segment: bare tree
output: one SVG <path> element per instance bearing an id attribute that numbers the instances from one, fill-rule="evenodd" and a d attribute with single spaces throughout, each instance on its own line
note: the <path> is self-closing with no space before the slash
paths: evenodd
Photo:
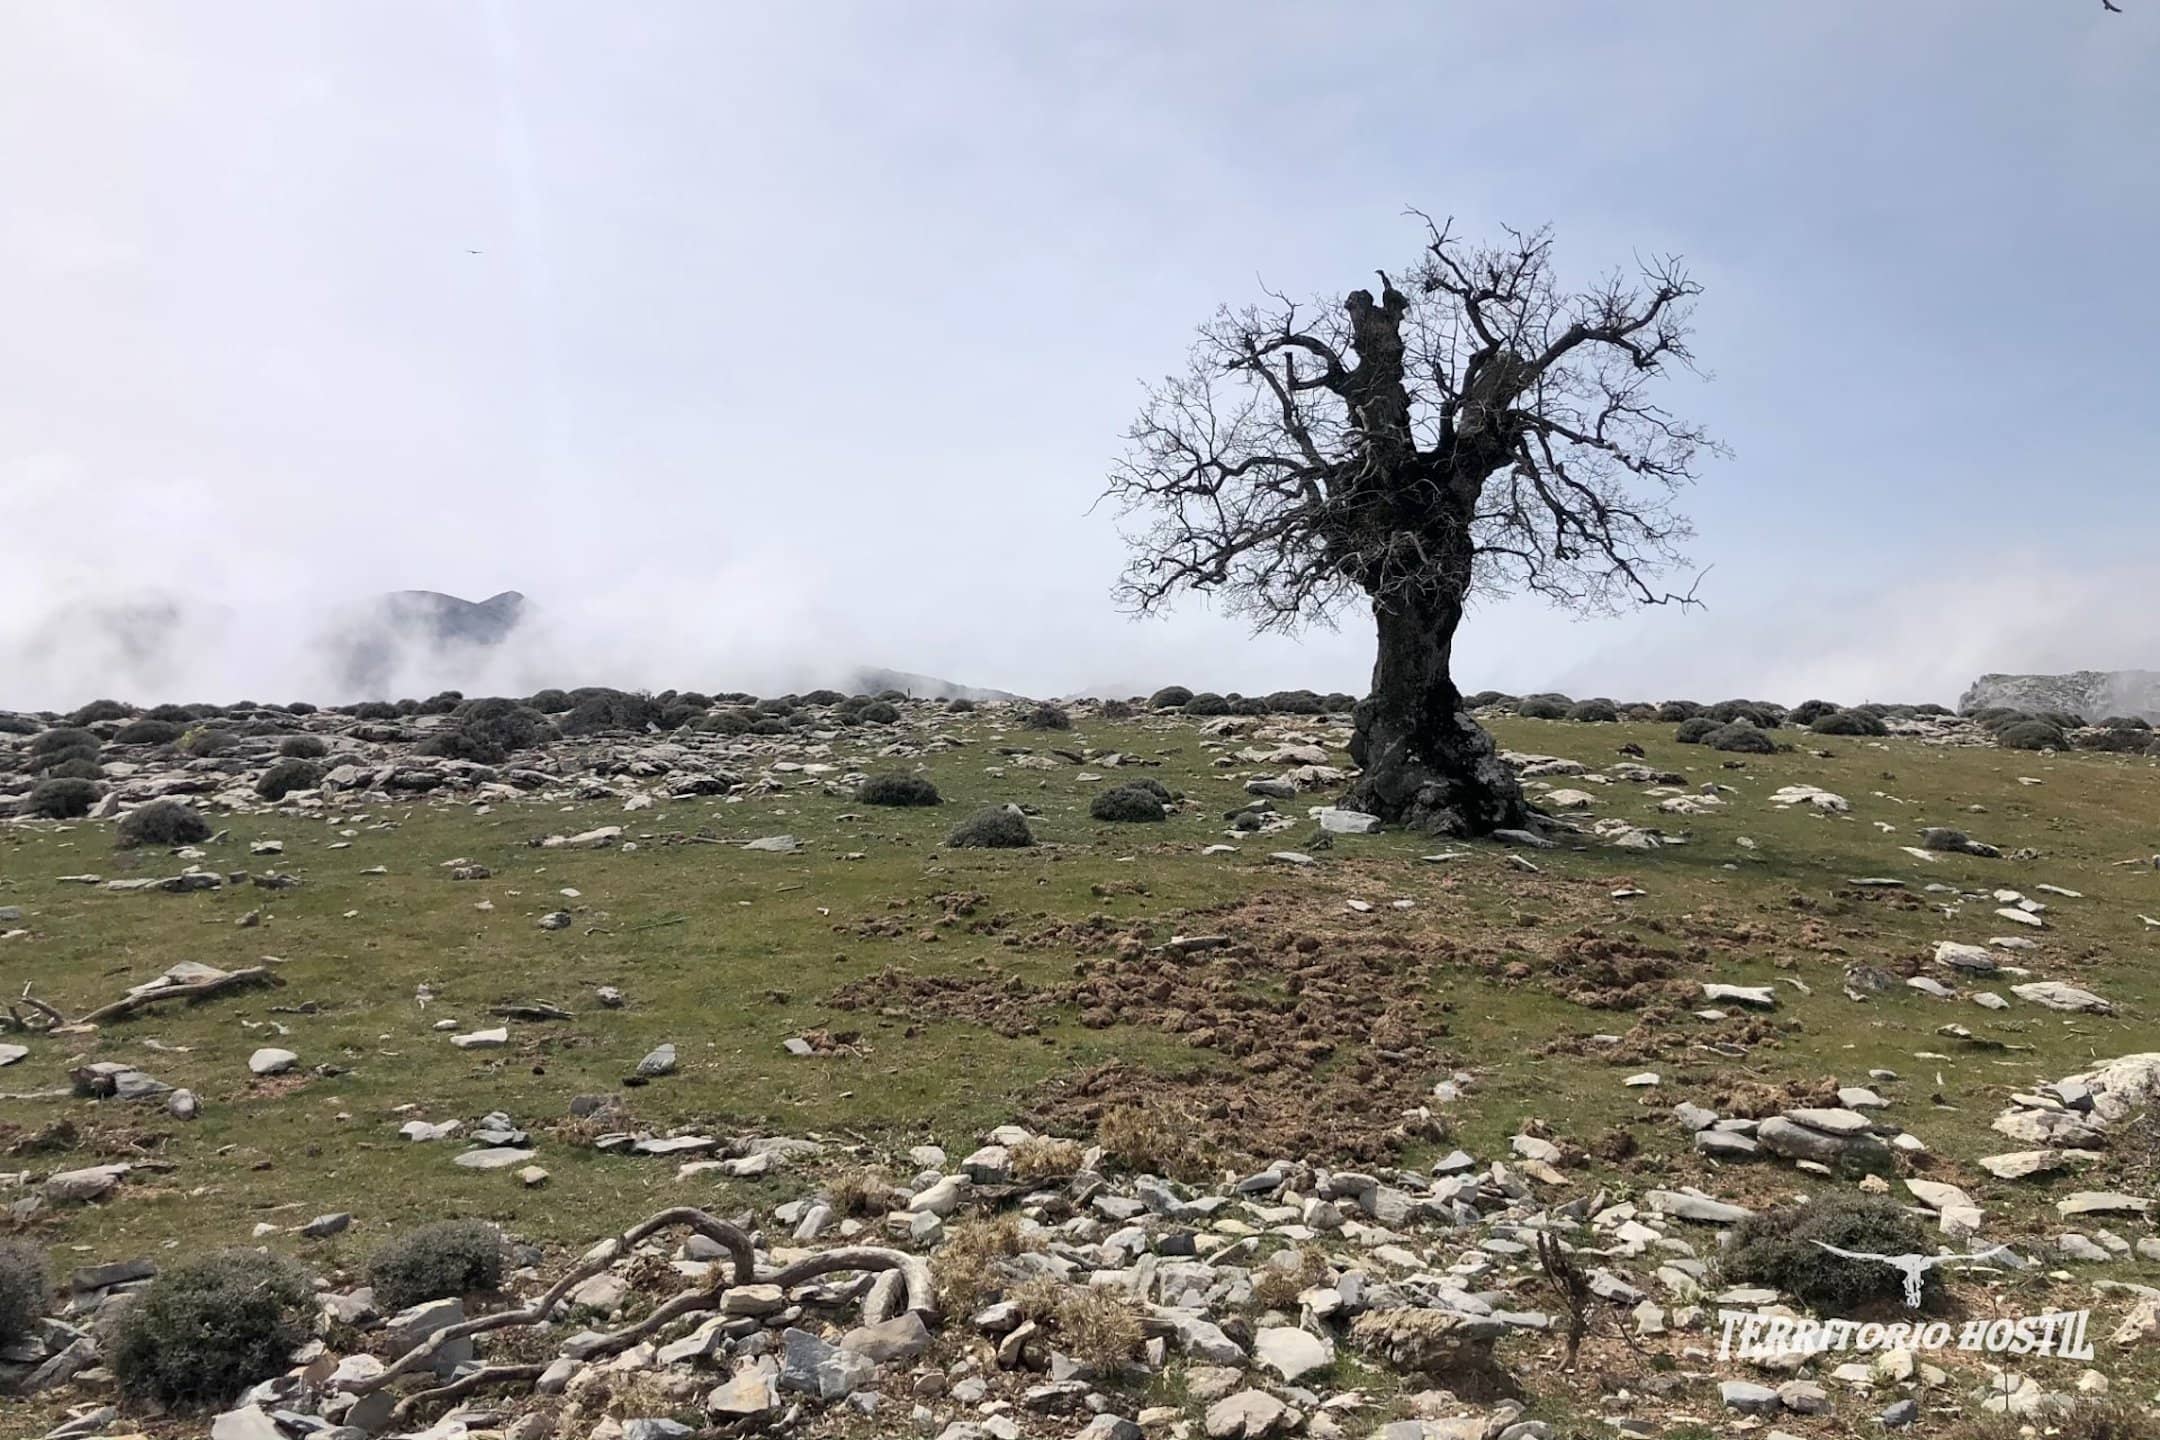
<path id="1" fill-rule="evenodd" d="M 1472 247 L 1426 217 L 1426 248 L 1402 278 L 1306 309 L 1275 293 L 1264 304 L 1220 312 L 1200 329 L 1188 373 L 1151 388 L 1107 489 L 1129 515 L 1146 515 L 1118 591 L 1133 610 L 1153 612 L 1184 590 L 1211 592 L 1262 630 L 1293 631 L 1362 598 L 1373 610 L 1379 643 L 1369 696 L 1357 707 L 1352 754 L 1363 770 L 1348 803 L 1433 833 L 1473 834 L 1524 823 L 1528 814 L 1517 778 L 1464 708 L 1450 670 L 1453 636 L 1474 593 L 1526 589 L 1578 610 L 1687 600 L 1655 584 L 1689 531 L 1668 504 L 1710 442 L 1659 406 L 1651 391 L 1673 366 L 1690 367 L 1688 317 L 1698 287 L 1673 258 L 1656 260 L 1579 292 L 1563 291 L 1553 274 L 1548 231 L 1507 231 L 1505 243 Z"/>

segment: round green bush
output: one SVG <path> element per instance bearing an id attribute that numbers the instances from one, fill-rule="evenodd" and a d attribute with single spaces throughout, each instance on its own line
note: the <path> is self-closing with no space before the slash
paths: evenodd
<path id="1" fill-rule="evenodd" d="M 883 774 L 867 777 L 858 788 L 857 799 L 864 804 L 897 807 L 933 806 L 942 803 L 941 796 L 933 783 L 926 778 L 910 774 Z"/>
<path id="2" fill-rule="evenodd" d="M 858 714 L 865 723 L 884 725 L 890 725 L 898 722 L 901 718 L 899 710 L 890 702 L 882 700 L 874 700 L 860 707 Z"/>
<path id="3" fill-rule="evenodd" d="M 297 758 L 286 758 L 279 760 L 266 769 L 255 785 L 256 793 L 263 798 L 274 801 L 280 800 L 293 791 L 315 789 L 320 783 L 323 768 L 313 761 Z"/>
<path id="4" fill-rule="evenodd" d="M 1321 714 L 1325 707 L 1321 697 L 1309 689 L 1271 692 L 1264 700 L 1270 712 L 1282 714 Z"/>
<path id="5" fill-rule="evenodd" d="M 1926 1255 L 1935 1253 L 1934 1238 L 1899 1205 L 1885 1198 L 1833 1190 L 1806 1204 L 1775 1208 L 1744 1219 L 1734 1230 L 1720 1261 L 1721 1274 L 1728 1280 L 1772 1286 L 1826 1315 L 1843 1316 L 1878 1302 L 1902 1301 L 1905 1288 L 1901 1271 L 1879 1262 L 1847 1259 L 1830 1253 L 1821 1246 L 1877 1255 Z M 1944 1290 L 1940 1268 L 1924 1271 L 1923 1306 L 1939 1300 Z"/>
<path id="6" fill-rule="evenodd" d="M 161 745 L 173 743 L 184 731 L 178 723 L 162 720 L 146 718 L 132 721 L 116 731 L 113 737 L 114 743 L 125 745 Z"/>
<path id="7" fill-rule="evenodd" d="M 1829 701 L 1818 699 L 1809 699 L 1794 707 L 1789 714 L 1790 721 L 1797 726 L 1812 726 L 1815 720 L 1829 714 L 1837 712 L 1841 707 Z"/>
<path id="8" fill-rule="evenodd" d="M 357 703 L 350 708 L 350 712 L 355 718 L 365 721 L 379 722 L 396 720 L 399 715 L 397 707 L 385 701 L 370 701 Z"/>
<path id="9" fill-rule="evenodd" d="M 1212 692 L 1200 692 L 1190 696 L 1181 707 L 1185 714 L 1197 716 L 1218 716 L 1230 713 L 1230 703 L 1223 695 Z"/>
<path id="10" fill-rule="evenodd" d="M 536 692 L 528 698 L 527 703 L 530 707 L 545 714 L 557 714 L 566 712 L 572 708 L 573 702 L 564 690 L 550 687 Z"/>
<path id="11" fill-rule="evenodd" d="M 1162 799 L 1141 784 L 1125 784 L 1097 793 L 1090 802 L 1089 813 L 1094 820 L 1117 823 L 1161 822 L 1168 818 Z"/>
<path id="12" fill-rule="evenodd" d="M 237 738 L 230 730 L 198 726 L 185 732 L 176 743 L 176 747 L 185 753 L 200 758 L 213 757 L 230 751 L 237 743 Z"/>
<path id="13" fill-rule="evenodd" d="M 1187 705 L 1194 697 L 1194 692 L 1185 686 L 1171 685 L 1159 689 L 1149 697 L 1148 703 L 1151 708 L 1160 709 L 1178 708 Z"/>
<path id="14" fill-rule="evenodd" d="M 99 699 L 88 703 L 68 715 L 67 720 L 70 725 L 83 726 L 102 721 L 122 720 L 134 713 L 129 707 L 113 699 Z"/>
<path id="15" fill-rule="evenodd" d="M 99 786 L 88 779 L 67 777 L 42 780 L 32 788 L 22 805 L 22 813 L 34 817 L 59 820 L 80 818 L 87 815 L 99 797 Z"/>
<path id="16" fill-rule="evenodd" d="M 2145 732 L 2150 732 L 2153 728 L 2150 722 L 2139 716 L 2116 715 L 2103 718 L 2099 723 L 2101 727 L 2113 730 L 2131 730 Z"/>
<path id="17" fill-rule="evenodd" d="M 1106 720 L 1118 721 L 1132 718 L 1137 712 L 1133 703 L 1120 699 L 1110 699 L 1102 702 L 1099 708 L 1100 715 Z"/>
<path id="18" fill-rule="evenodd" d="M 2060 727 L 2041 719 L 2026 719 L 2011 724 L 1995 732 L 1996 743 L 2005 748 L 2034 751 L 2049 749 L 2060 750 L 2068 748 L 2067 736 Z"/>
<path id="19" fill-rule="evenodd" d="M 0 734 L 29 735 L 37 733 L 40 727 L 37 722 L 25 716 L 9 713 L 0 713 Z"/>
<path id="20" fill-rule="evenodd" d="M 454 690 L 445 690 L 421 702 L 419 706 L 419 713 L 431 715 L 451 713 L 463 701 L 464 697 L 461 692 Z"/>
<path id="21" fill-rule="evenodd" d="M 1045 702 L 1035 706 L 1026 713 L 1021 722 L 1024 728 L 1035 730 L 1070 730 L 1072 722 L 1068 713 L 1061 707 L 1053 703 Z"/>
<path id="22" fill-rule="evenodd" d="M 125 1306 L 106 1347 L 109 1366 L 124 1395 L 182 1410 L 224 1404 L 245 1388 L 288 1369 L 292 1351 L 308 1339 L 314 1296 L 308 1274 L 288 1260 L 257 1251 L 237 1249 L 213 1252 L 160 1274 Z"/>
<path id="23" fill-rule="evenodd" d="M 1611 700 L 1600 698 L 1581 700 L 1567 710 L 1566 718 L 1573 721 L 1591 723 L 1616 723 L 1619 718 L 1618 708 Z"/>
<path id="24" fill-rule="evenodd" d="M 693 728 L 703 732 L 727 735 L 736 735 L 748 733 L 753 723 L 748 715 L 740 709 L 723 709 L 709 713 L 693 724 Z"/>
<path id="25" fill-rule="evenodd" d="M 38 1246 L 26 1240 L 0 1239 L 0 1347 L 8 1346 L 25 1337 L 46 1311 L 49 1284 L 44 1254 Z"/>
<path id="26" fill-rule="evenodd" d="M 1560 720 L 1567 717 L 1571 707 L 1567 700 L 1540 696 L 1533 696 L 1519 701 L 1516 711 L 1518 717 L 1545 720 Z"/>
<path id="27" fill-rule="evenodd" d="M 129 849 L 147 845 L 168 848 L 207 841 L 213 832 L 206 818 L 182 802 L 170 798 L 152 801 L 131 811 L 120 820 L 115 832 L 115 843 L 120 848 Z"/>
<path id="28" fill-rule="evenodd" d="M 1881 719 L 1863 710 L 1833 710 L 1813 716 L 1806 724 L 1813 734 L 1856 737 L 1882 737 L 1888 734 L 1887 728 Z"/>
<path id="29" fill-rule="evenodd" d="M 1776 752 L 1776 743 L 1763 730 L 1744 720 L 1738 720 L 1719 727 L 1706 736 L 1703 743 L 1716 750 L 1738 753 L 1767 754 Z"/>
<path id="30" fill-rule="evenodd" d="M 391 1313 L 426 1301 L 499 1290 L 504 1272 L 504 1246 L 501 1234 L 492 1224 L 476 1219 L 458 1219 L 424 1224 L 382 1245 L 368 1260 L 366 1273 L 380 1309 Z"/>
<path id="31" fill-rule="evenodd" d="M 1682 723 L 1695 718 L 1701 713 L 1701 706 L 1694 701 L 1670 700 L 1657 705 L 1655 718 L 1662 723 Z"/>
<path id="32" fill-rule="evenodd" d="M 1015 806 L 991 806 L 979 811 L 951 832 L 947 841 L 948 846 L 954 848 L 1026 848 L 1034 843 L 1033 835 L 1025 817 Z"/>
<path id="33" fill-rule="evenodd" d="M 50 779 L 74 779 L 96 781 L 102 778 L 102 769 L 97 759 L 77 755 L 57 762 L 49 762 L 43 765 L 40 773 Z"/>
<path id="34" fill-rule="evenodd" d="M 2087 732 L 2074 741 L 2079 749 L 2106 753 L 2129 754 L 2141 754 L 2154 742 L 2151 731 L 2123 728 L 2119 729 L 2103 729 Z"/>
<path id="35" fill-rule="evenodd" d="M 972 713 L 978 708 L 976 701 L 966 697 L 959 697 L 950 701 L 946 707 L 950 713 Z"/>
<path id="36" fill-rule="evenodd" d="M 1710 736 L 1722 728 L 1719 722 L 1707 716 L 1699 715 L 1683 720 L 1677 727 L 1673 738 L 1677 744 L 1701 744 Z"/>
<path id="37" fill-rule="evenodd" d="M 561 733 L 570 736 L 581 736 L 607 731 L 642 731 L 659 718 L 659 707 L 648 697 L 611 689 L 597 688 L 573 692 L 575 703 L 560 724 Z"/>
<path id="38" fill-rule="evenodd" d="M 279 743 L 278 752 L 281 756 L 302 759 L 321 759 L 327 754 L 328 748 L 322 738 L 312 735 L 303 734 L 288 736 Z"/>
<path id="39" fill-rule="evenodd" d="M 1708 707 L 1702 713 L 1727 724 L 1743 720 L 1760 729 L 1773 729 L 1780 725 L 1783 712 L 1776 706 L 1746 700 L 1727 700 Z"/>
<path id="40" fill-rule="evenodd" d="M 86 748 L 94 753 L 102 746 L 99 737 L 89 730 L 78 727 L 64 726 L 45 730 L 34 737 L 27 747 L 28 754 L 39 756 L 81 751 Z"/>

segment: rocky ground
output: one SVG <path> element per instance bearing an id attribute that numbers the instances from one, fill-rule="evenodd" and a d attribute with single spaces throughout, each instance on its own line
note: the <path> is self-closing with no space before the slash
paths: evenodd
<path id="1" fill-rule="evenodd" d="M 1329 805 L 1350 772 L 1341 712 L 1242 715 L 1073 707 L 807 704 L 755 713 L 707 699 L 687 723 L 488 729 L 456 713 L 363 715 L 250 707 L 123 739 L 140 715 L 85 716 L 86 816 L 0 822 L 0 956 L 12 1020 L 0 1048 L 0 1199 L 52 1271 L 45 1316 L 0 1353 L 0 1434 L 673 1436 L 697 1433 L 1476 1437 L 1977 1434 L 2137 1435 L 2160 1378 L 2160 1239 L 2153 1233 L 2160 776 L 2139 753 L 2000 750 L 1989 725 L 1939 714 L 1880 715 L 1883 736 L 1768 728 L 1769 750 L 1675 743 L 1672 721 L 1582 723 L 1487 711 L 1553 826 L 1475 846 L 1394 833 Z M 1723 1314 L 1806 1314 L 1793 1293 L 1728 1273 L 1734 1228 L 1804 1197 L 1879 1196 L 1949 1256 L 1924 1314 L 1966 1321 L 2089 1308 L 2095 1355 L 2081 1360 L 1894 1347 L 1717 1357 Z M 319 1312 L 288 1370 L 202 1414 L 167 1413 L 115 1388 L 111 1322 L 164 1271 L 223 1246 L 263 1246 L 309 1267 Z M 499 1287 L 381 1313 L 368 1257 L 416 1224 L 455 1216 L 499 1225 L 512 1262 Z M 64 721 L 41 716 L 0 735 L 0 792 L 31 798 Z M 955 850 L 945 838 L 979 806 L 1026 810 L 1031 847 Z M 1101 793 L 1140 778 L 1164 787 L 1160 820 L 1097 820 Z M 935 782 L 942 805 L 865 805 L 864 776 L 904 773 Z M 156 801 L 184 804 L 200 830 L 121 844 Z M 1899 1322 L 1894 1286 L 1845 1318 Z"/>

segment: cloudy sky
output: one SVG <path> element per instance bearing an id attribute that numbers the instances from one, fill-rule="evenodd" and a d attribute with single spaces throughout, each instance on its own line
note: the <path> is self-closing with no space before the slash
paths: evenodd
<path id="1" fill-rule="evenodd" d="M 815 668 L 879 663 L 1037 693 L 1191 685 L 1359 689 L 1371 656 L 1364 624 L 1263 642 L 1195 604 L 1164 621 L 1130 622 L 1108 599 L 1122 553 L 1113 514 L 1089 510 L 1145 380 L 1178 367 L 1194 324 L 1259 287 L 1336 295 L 1415 255 L 1414 204 L 1474 233 L 1551 222 L 1564 272 L 1585 278 L 1643 252 L 1682 252 L 1706 286 L 1697 347 L 1711 376 L 1668 394 L 1733 448 L 1690 495 L 1706 609 L 1583 622 L 1524 601 L 1477 611 L 1457 648 L 1464 684 L 1585 694 L 1948 699 L 1981 669 L 2160 666 L 2154 585 L 2160 470 L 2160 3 L 2071 0 L 1845 0 L 1492 3 L 661 3 L 0 0 L 0 705 L 311 695 L 311 637 L 325 618 L 383 589 L 523 590 L 548 612 L 547 641 L 503 681 L 768 688 Z M 126 659 L 84 640 L 83 616 L 150 599 L 184 607 L 168 653 Z"/>

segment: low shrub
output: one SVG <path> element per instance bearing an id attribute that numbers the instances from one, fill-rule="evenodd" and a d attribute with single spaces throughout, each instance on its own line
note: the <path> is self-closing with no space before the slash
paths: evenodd
<path id="1" fill-rule="evenodd" d="M 992 1215 L 976 1215 L 957 1220 L 930 1258 L 930 1268 L 940 1301 L 948 1314 L 969 1315 L 1000 1295 L 1005 1285 L 1005 1262 L 1022 1252 L 1024 1237 L 1018 1216 L 1007 1213 Z"/>
<path id="2" fill-rule="evenodd" d="M 967 697 L 961 697 L 951 700 L 946 707 L 950 713 L 972 713 L 978 708 L 977 702 Z"/>
<path id="3" fill-rule="evenodd" d="M 1069 714 L 1061 707 L 1055 704 L 1044 702 L 1033 707 L 1022 719 L 1022 727 L 1033 730 L 1069 730 L 1072 724 Z"/>
<path id="4" fill-rule="evenodd" d="M 282 756 L 301 759 L 321 759 L 328 753 L 327 743 L 315 735 L 290 735 L 280 742 L 277 752 Z"/>
<path id="5" fill-rule="evenodd" d="M 1566 718 L 1573 721 L 1591 723 L 1616 723 L 1619 719 L 1618 708 L 1608 699 L 1594 698 L 1576 702 L 1566 713 Z"/>
<path id="6" fill-rule="evenodd" d="M 355 718 L 365 721 L 381 722 L 396 720 L 399 715 L 397 707 L 385 701 L 370 701 L 357 703 L 351 707 L 350 712 Z"/>
<path id="7" fill-rule="evenodd" d="M 1716 750 L 1736 753 L 1769 754 L 1776 751 L 1776 742 L 1761 729 L 1745 720 L 1737 720 L 1719 727 L 1706 736 L 1703 743 Z"/>
<path id="8" fill-rule="evenodd" d="M 1187 705 L 1194 697 L 1194 693 L 1189 688 L 1177 685 L 1160 688 L 1149 697 L 1148 703 L 1151 708 L 1160 709 L 1178 708 Z"/>
<path id="9" fill-rule="evenodd" d="M 909 774 L 884 774 L 867 777 L 858 789 L 856 798 L 862 804 L 898 807 L 935 806 L 943 801 L 934 783 L 924 777 Z"/>
<path id="10" fill-rule="evenodd" d="M 27 747 L 27 752 L 34 756 L 51 755 L 79 751 L 86 748 L 94 754 L 101 746 L 100 738 L 89 730 L 78 727 L 62 726 L 45 730 L 35 736 Z"/>
<path id="11" fill-rule="evenodd" d="M 1811 733 L 1826 735 L 1856 737 L 1882 737 L 1888 734 L 1887 727 L 1881 719 L 1863 710 L 1834 710 L 1816 715 L 1806 724 Z"/>
<path id="12" fill-rule="evenodd" d="M 574 703 L 563 689 L 550 687 L 536 692 L 528 698 L 527 703 L 530 707 L 545 714 L 559 714 L 569 711 Z"/>
<path id="13" fill-rule="evenodd" d="M 2129 754 L 2141 754 L 2155 741 L 2151 731 L 2122 728 L 2118 729 L 2102 729 L 2084 732 L 2075 742 L 2079 749 L 2108 753 Z"/>
<path id="14" fill-rule="evenodd" d="M 1663 723 L 1681 723 L 1695 718 L 1701 713 L 1701 706 L 1695 702 L 1679 700 L 1669 700 L 1658 705 L 1656 711 L 1656 719 Z"/>
<path id="15" fill-rule="evenodd" d="M 1676 729 L 1673 738 L 1677 744 L 1700 744 L 1723 727 L 1719 722 L 1707 716 L 1699 715 L 1683 720 Z"/>
<path id="16" fill-rule="evenodd" d="M 425 1301 L 498 1290 L 504 1274 L 504 1244 L 500 1232 L 493 1225 L 478 1219 L 453 1219 L 424 1224 L 385 1243 L 368 1258 L 367 1275 L 381 1309 L 391 1313 Z"/>
<path id="17" fill-rule="evenodd" d="M 24 1338 L 46 1310 L 49 1284 L 44 1253 L 38 1246 L 27 1240 L 0 1240 L 0 1348 Z"/>
<path id="18" fill-rule="evenodd" d="M 1788 717 L 1795 726 L 1812 726 L 1815 720 L 1835 712 L 1842 708 L 1834 703 L 1819 699 L 1808 699 L 1792 709 Z"/>
<path id="19" fill-rule="evenodd" d="M 242 1249 L 213 1252 L 163 1272 L 130 1301 L 114 1327 L 106 1357 L 123 1394 L 183 1410 L 227 1402 L 245 1388 L 288 1369 L 291 1352 L 308 1339 L 314 1297 L 308 1274 L 289 1261 L 262 1252 Z"/>
<path id="20" fill-rule="evenodd" d="M 1210 1172 L 1210 1156 L 1198 1133 L 1180 1113 L 1139 1102 L 1110 1108 L 1098 1119 L 1096 1138 L 1107 1160 L 1126 1171 L 1152 1174 L 1175 1179 L 1196 1179 Z"/>
<path id="21" fill-rule="evenodd" d="M 1264 698 L 1270 712 L 1282 714 L 1318 714 L 1324 710 L 1324 702 L 1320 696 L 1310 690 L 1274 691 Z"/>
<path id="22" fill-rule="evenodd" d="M 160 745 L 172 743 L 183 733 L 182 727 L 175 722 L 145 718 L 132 721 L 115 731 L 113 743 L 127 745 Z"/>
<path id="23" fill-rule="evenodd" d="M 95 781 L 101 778 L 103 773 L 97 758 L 78 756 L 44 764 L 40 772 L 47 779 L 75 779 Z"/>
<path id="24" fill-rule="evenodd" d="M 113 699 L 98 699 L 84 705 L 67 716 L 67 722 L 73 726 L 86 726 L 93 723 L 126 719 L 134 712 L 129 707 Z"/>
<path id="25" fill-rule="evenodd" d="M 890 725 L 898 722 L 901 717 L 899 710 L 892 703 L 882 700 L 873 700 L 860 708 L 857 712 L 865 723 L 884 725 Z"/>
<path id="26" fill-rule="evenodd" d="M 2113 730 L 2128 730 L 2144 732 L 2150 732 L 2153 728 L 2150 722 L 2139 716 L 2116 715 L 2103 718 L 2098 724 L 2103 728 Z"/>
<path id="27" fill-rule="evenodd" d="M 1162 822 L 1167 818 L 1163 800 L 1141 784 L 1125 784 L 1096 793 L 1088 810 L 1092 818 L 1099 821 L 1119 823 Z"/>
<path id="28" fill-rule="evenodd" d="M 2043 719 L 2026 719 L 2010 724 L 1994 733 L 1998 744 L 2005 748 L 2033 751 L 2048 749 L 2059 750 L 2068 748 L 2068 739 L 2063 729 Z"/>
<path id="29" fill-rule="evenodd" d="M 213 832 L 207 818 L 182 802 L 172 799 L 159 799 L 136 808 L 121 819 L 115 830 L 115 843 L 120 848 L 129 849 L 147 845 L 167 848 L 206 841 Z"/>
<path id="30" fill-rule="evenodd" d="M 1229 702 L 1224 696 L 1211 692 L 1200 692 L 1190 696 L 1181 707 L 1185 714 L 1197 716 L 1216 716 L 1228 714 L 1230 710 Z"/>
<path id="31" fill-rule="evenodd" d="M 1025 817 L 1015 806 L 991 806 L 979 811 L 951 832 L 947 841 L 948 846 L 954 848 L 1026 848 L 1034 843 L 1033 835 Z"/>
<path id="32" fill-rule="evenodd" d="M 230 751 L 237 743 L 237 738 L 231 731 L 205 726 L 198 726 L 183 733 L 176 743 L 176 748 L 198 758 L 213 757 Z"/>
<path id="33" fill-rule="evenodd" d="M 806 693 L 799 698 L 803 704 L 821 707 L 830 707 L 842 703 L 847 697 L 837 690 L 826 688 L 819 688 Z"/>
<path id="34" fill-rule="evenodd" d="M 607 731 L 641 731 L 658 719 L 659 707 L 647 697 L 609 689 L 576 691 L 576 702 L 560 723 L 561 734 L 572 736 L 582 736 Z"/>
<path id="35" fill-rule="evenodd" d="M 1759 702 L 1740 700 L 1727 700 L 1707 707 L 1702 713 L 1727 724 L 1744 720 L 1760 729 L 1770 729 L 1779 727 L 1783 713 L 1778 707 Z"/>
<path id="36" fill-rule="evenodd" d="M 274 801 L 280 800 L 293 791 L 315 789 L 320 783 L 323 768 L 313 761 L 299 758 L 283 758 L 270 765 L 258 779 L 255 786 L 256 793 L 263 798 Z"/>
<path id="37" fill-rule="evenodd" d="M 1823 1313 L 1842 1316 L 1872 1303 L 1904 1299 L 1902 1272 L 1877 1261 L 1850 1260 L 1827 1252 L 1822 1245 L 1879 1255 L 1932 1254 L 1935 1248 L 1928 1231 L 1892 1200 L 1853 1192 L 1830 1191 L 1805 1204 L 1774 1208 L 1745 1219 L 1734 1230 L 1720 1261 L 1720 1271 L 1728 1280 L 1773 1286 Z M 1940 1269 L 1930 1269 L 1924 1274 L 1923 1305 L 1939 1299 L 1944 1291 Z"/>
<path id="38" fill-rule="evenodd" d="M 1519 717 L 1544 720 L 1560 720 L 1568 717 L 1571 708 L 1570 703 L 1562 699 L 1536 696 L 1522 699 L 1517 706 L 1516 713 Z"/>
<path id="39" fill-rule="evenodd" d="M 1118 721 L 1131 719 L 1138 713 L 1136 707 L 1126 700 L 1114 698 L 1102 701 L 1098 710 L 1104 720 Z"/>
<path id="40" fill-rule="evenodd" d="M 81 818 L 87 814 L 99 798 L 99 786 L 94 782 L 84 778 L 63 777 L 42 780 L 32 788 L 22 804 L 22 813 L 33 817 L 58 820 Z"/>

